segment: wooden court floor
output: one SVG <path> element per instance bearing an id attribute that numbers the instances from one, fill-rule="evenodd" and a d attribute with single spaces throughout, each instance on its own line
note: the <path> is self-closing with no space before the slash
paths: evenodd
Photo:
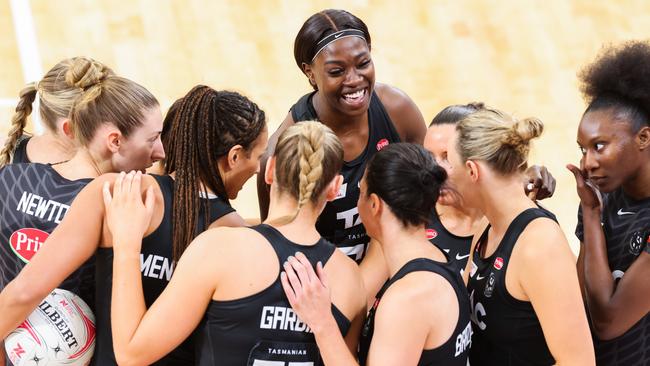
<path id="1" fill-rule="evenodd" d="M 42 73 L 61 59 L 77 55 L 91 56 L 111 66 L 117 73 L 133 79 L 149 88 L 166 107 L 196 84 L 206 84 L 217 89 L 234 89 L 248 96 L 265 109 L 271 131 L 279 124 L 292 104 L 311 88 L 293 61 L 293 39 L 305 19 L 314 12 L 327 8 L 344 8 L 364 19 L 370 29 L 377 80 L 397 86 L 413 98 L 427 121 L 445 105 L 481 101 L 522 117 L 536 116 L 546 123 L 544 136 L 536 143 L 531 160 L 549 167 L 559 182 L 555 197 L 545 202 L 558 216 L 568 238 L 572 241 L 578 203 L 572 176 L 564 168 L 565 163 L 578 161 L 579 155 L 575 140 L 577 124 L 584 107 L 578 88 L 577 71 L 596 56 L 603 44 L 650 36 L 650 1 L 532 0 L 388 1 L 303 1 L 95 0 L 0 0 L 0 133 L 6 134 L 17 94 L 26 81 L 23 75 L 27 64 L 40 65 Z M 233 204 L 246 217 L 258 216 L 254 183 L 250 181 Z M 33 19 L 32 48 L 39 56 L 26 62 L 19 51 L 26 41 L 18 41 L 26 26 L 25 15 Z M 16 19 L 11 9 L 21 2 L 27 3 L 28 12 Z"/>

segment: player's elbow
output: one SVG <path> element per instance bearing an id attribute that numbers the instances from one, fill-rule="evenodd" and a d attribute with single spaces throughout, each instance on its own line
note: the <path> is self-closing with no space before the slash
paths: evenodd
<path id="1" fill-rule="evenodd" d="M 598 317 L 593 317 L 592 320 L 593 330 L 598 339 L 603 340 L 610 340 L 615 338 L 623 334 L 625 331 L 618 328 L 617 323 L 613 317 L 609 316 L 602 316 Z"/>
<path id="2" fill-rule="evenodd" d="M 4 300 L 3 302 L 11 308 L 18 309 L 24 308 L 30 312 L 38 305 L 38 303 L 46 297 L 50 291 L 49 289 L 44 289 L 26 284 L 22 284 L 20 278 L 20 277 L 9 283 L 2 293 Z"/>
<path id="3" fill-rule="evenodd" d="M 118 365 L 123 366 L 142 366 L 149 364 L 143 360 L 139 359 L 138 354 L 140 354 L 143 352 L 130 352 L 127 350 L 121 350 L 116 347 L 114 351 L 115 351 L 115 358 Z"/>

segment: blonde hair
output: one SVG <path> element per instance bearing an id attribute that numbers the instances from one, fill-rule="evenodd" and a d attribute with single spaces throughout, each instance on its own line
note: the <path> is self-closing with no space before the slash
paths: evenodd
<path id="1" fill-rule="evenodd" d="M 23 136 L 27 118 L 32 113 L 32 104 L 38 94 L 40 103 L 39 112 L 42 120 L 49 131 L 56 133 L 57 129 L 56 122 L 58 118 L 67 118 L 74 102 L 83 93 L 83 88 L 72 84 L 65 78 L 73 66 L 82 62 L 86 65 L 82 75 L 77 75 L 80 81 L 93 79 L 113 74 L 112 70 L 101 63 L 86 57 L 73 57 L 61 61 L 49 70 L 38 83 L 30 83 L 20 91 L 18 103 L 11 121 L 11 128 L 4 146 L 0 154 L 0 166 L 4 166 L 10 162 L 14 150 L 21 136 Z M 78 68 L 77 73 L 83 71 Z"/>
<path id="2" fill-rule="evenodd" d="M 77 60 L 67 72 L 65 76 L 66 81 L 83 91 L 70 110 L 70 117 L 75 137 L 83 146 L 87 146 L 92 139 L 98 127 L 105 123 L 110 123 L 116 126 L 124 136 L 128 137 L 131 132 L 142 124 L 145 110 L 159 105 L 155 97 L 144 87 L 128 79 L 105 73 L 101 70 L 94 68 L 92 64 L 86 60 Z"/>
<path id="3" fill-rule="evenodd" d="M 273 221 L 285 223 L 293 221 L 304 205 L 308 202 L 316 203 L 325 188 L 339 172 L 343 163 L 343 149 L 339 140 L 332 130 L 320 122 L 308 121 L 297 123 L 286 130 L 280 135 L 274 154 L 276 158 L 275 177 L 279 191 L 287 193 L 296 199 L 298 203 L 295 214 Z"/>
<path id="4" fill-rule="evenodd" d="M 491 109 L 484 109 L 471 114 L 459 122 L 456 128 L 459 133 L 457 148 L 463 161 L 472 160 L 481 160 L 487 162 L 491 168 L 504 175 L 522 171 L 527 168 L 527 160 L 530 147 L 530 140 L 539 136 L 543 131 L 543 124 L 538 118 L 527 118 L 519 120 L 510 115 L 500 111 Z"/>

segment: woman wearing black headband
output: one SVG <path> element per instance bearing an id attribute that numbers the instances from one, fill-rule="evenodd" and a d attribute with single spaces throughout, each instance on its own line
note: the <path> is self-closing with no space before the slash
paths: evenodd
<path id="1" fill-rule="evenodd" d="M 358 262 L 363 256 L 369 239 L 359 219 L 356 205 L 359 194 L 359 184 L 367 161 L 381 148 L 391 143 L 402 141 L 422 143 L 426 130 L 423 116 L 411 99 L 401 91 L 389 85 L 375 83 L 375 72 L 371 54 L 371 37 L 363 21 L 346 11 L 329 9 L 312 15 L 303 25 L 295 39 L 294 54 L 297 65 L 307 77 L 314 91 L 302 97 L 293 107 L 278 130 L 269 141 L 269 154 L 273 151 L 277 137 L 284 130 L 296 122 L 307 120 L 318 120 L 331 128 L 343 143 L 345 163 L 341 172 L 344 182 L 336 200 L 328 203 L 320 217 L 317 226 L 320 233 Z M 262 220 L 266 217 L 268 209 L 268 188 L 262 177 L 258 177 L 258 191 Z"/>

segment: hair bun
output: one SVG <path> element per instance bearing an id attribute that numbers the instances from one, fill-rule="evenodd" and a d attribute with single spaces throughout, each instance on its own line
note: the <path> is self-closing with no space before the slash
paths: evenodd
<path id="1" fill-rule="evenodd" d="M 531 140 L 541 135 L 543 131 L 543 123 L 539 119 L 530 117 L 520 120 L 516 120 L 511 126 L 509 132 L 503 135 L 502 143 L 517 148 L 524 146 L 528 147 L 530 140 Z"/>
<path id="2" fill-rule="evenodd" d="M 74 59 L 73 63 L 65 75 L 65 79 L 68 84 L 85 90 L 104 81 L 109 76 L 113 74 L 112 70 L 104 65 L 92 59 L 84 57 L 79 57 Z"/>

